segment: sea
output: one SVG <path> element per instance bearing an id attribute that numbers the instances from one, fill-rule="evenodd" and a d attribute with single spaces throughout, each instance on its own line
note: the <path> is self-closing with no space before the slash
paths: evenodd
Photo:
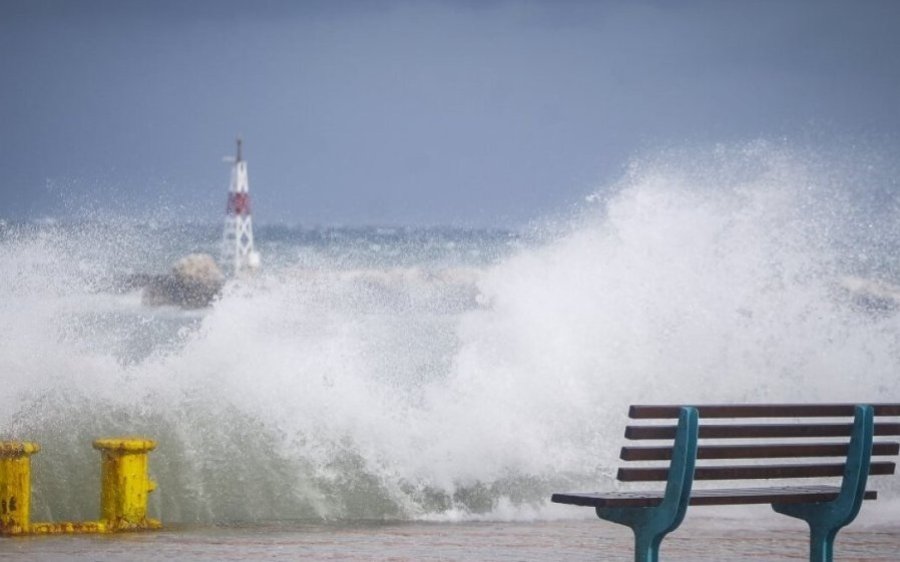
<path id="1" fill-rule="evenodd" d="M 263 265 L 256 273 L 230 277 L 212 306 L 190 310 L 145 304 L 134 276 L 164 273 L 181 257 L 194 253 L 220 254 L 221 224 L 115 213 L 0 221 L 0 389 L 0 439 L 36 441 L 43 449 L 32 457 L 32 521 L 75 521 L 98 518 L 99 458 L 90 441 L 103 436 L 140 435 L 155 439 L 149 470 L 158 485 L 148 508 L 166 527 L 157 533 L 0 539 L 0 558 L 55 560 L 273 560 L 629 560 L 631 540 L 627 530 L 597 520 L 590 509 L 550 504 L 553 491 L 612 489 L 629 403 L 822 402 L 900 402 L 900 201 L 892 161 L 857 153 L 845 157 L 761 142 L 709 149 L 665 151 L 630 163 L 618 179 L 591 192 L 583 201 L 519 227 L 334 226 L 273 224 L 256 215 L 254 234 Z M 663 555 L 670 560 L 788 560 L 805 558 L 806 533 L 802 525 L 758 506 L 750 508 L 693 508 L 684 526 L 663 544 Z M 895 560 L 900 542 L 900 477 L 878 477 L 879 496 L 838 539 L 838 560 Z"/>

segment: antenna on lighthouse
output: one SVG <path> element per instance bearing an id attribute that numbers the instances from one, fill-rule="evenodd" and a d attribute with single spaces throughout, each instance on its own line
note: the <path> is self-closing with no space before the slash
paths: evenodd
<path id="1" fill-rule="evenodd" d="M 238 137 L 236 157 L 233 161 L 231 175 L 223 237 L 223 263 L 226 268 L 230 268 L 233 275 L 245 270 L 252 270 L 258 268 L 260 264 L 260 257 L 254 248 L 247 168 L 242 156 L 242 140 Z"/>

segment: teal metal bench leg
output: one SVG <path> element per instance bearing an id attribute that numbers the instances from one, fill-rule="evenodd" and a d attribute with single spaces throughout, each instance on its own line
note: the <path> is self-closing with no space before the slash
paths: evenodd
<path id="1" fill-rule="evenodd" d="M 833 559 L 833 545 L 839 528 L 829 529 L 821 528 L 810 528 L 810 561 L 821 562 L 831 562 Z"/>
<path id="2" fill-rule="evenodd" d="M 859 405 L 855 407 L 854 427 L 850 442 L 840 493 L 833 501 L 809 504 L 772 504 L 773 509 L 777 512 L 806 521 L 810 528 L 810 562 L 833 562 L 833 542 L 840 529 L 854 520 L 860 509 L 863 500 L 870 467 L 872 446 L 874 431 L 874 411 L 872 407 Z"/>
<path id="3" fill-rule="evenodd" d="M 635 562 L 658 562 L 659 558 L 659 548 L 662 540 L 666 534 L 658 534 L 643 536 L 638 535 L 635 529 L 636 534 L 635 539 Z"/>
<path id="4" fill-rule="evenodd" d="M 689 502 L 692 485 L 697 452 L 698 430 L 698 411 L 694 408 L 681 408 L 665 493 L 662 501 L 658 506 L 635 508 L 596 508 L 597 515 L 602 519 L 630 527 L 635 534 L 635 562 L 658 562 L 660 545 L 664 537 L 679 526 L 685 515 Z"/>
<path id="5" fill-rule="evenodd" d="M 659 562 L 659 549 L 663 538 L 680 524 L 681 519 L 675 521 L 673 526 L 670 516 L 672 514 L 664 511 L 656 511 L 657 507 L 651 508 L 622 508 L 610 509 L 598 508 L 597 513 L 600 518 L 630 527 L 633 531 L 635 544 L 634 557 L 635 562 Z"/>

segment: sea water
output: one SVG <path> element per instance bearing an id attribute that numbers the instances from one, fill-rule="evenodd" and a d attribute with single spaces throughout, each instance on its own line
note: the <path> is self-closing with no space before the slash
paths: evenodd
<path id="1" fill-rule="evenodd" d="M 590 517 L 589 510 L 549 504 L 552 491 L 611 487 L 628 403 L 896 401 L 900 398 L 900 311 L 889 290 L 900 281 L 897 238 L 900 212 L 889 163 L 853 155 L 842 159 L 764 142 L 702 150 L 665 152 L 634 162 L 613 185 L 606 185 L 569 212 L 519 229 L 269 226 L 261 216 L 255 232 L 264 267 L 254 275 L 228 280 L 220 298 L 208 309 L 152 308 L 122 280 L 135 273 L 163 273 L 178 257 L 198 251 L 219 255 L 220 225 L 166 222 L 160 217 L 91 216 L 82 220 L 7 221 L 0 226 L 0 312 L 5 328 L 0 343 L 0 437 L 39 442 L 43 450 L 33 457 L 33 520 L 83 520 L 97 518 L 99 458 L 89 443 L 101 435 L 140 434 L 159 440 L 150 467 L 159 487 L 151 497 L 151 514 L 178 530 L 149 540 L 147 555 L 186 537 L 232 536 L 271 535 L 273 522 L 292 522 L 294 537 L 331 535 L 333 544 L 348 546 L 356 526 L 365 522 L 377 550 L 386 527 L 429 539 L 434 529 L 471 548 L 468 530 L 494 525 L 532 529 L 548 539 L 568 528 L 560 519 Z M 898 479 L 881 477 L 879 501 L 862 509 L 869 524 L 893 530 L 900 523 Z M 848 278 L 889 288 L 873 299 Z M 462 558 L 504 558 L 477 550 Z M 102 544 L 83 538 L 74 549 Z"/>

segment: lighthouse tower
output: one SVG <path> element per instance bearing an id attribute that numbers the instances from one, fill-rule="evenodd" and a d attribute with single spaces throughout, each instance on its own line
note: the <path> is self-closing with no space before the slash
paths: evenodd
<path id="1" fill-rule="evenodd" d="M 242 140 L 237 138 L 237 152 L 232 167 L 223 238 L 223 265 L 234 274 L 258 268 L 260 264 L 259 254 L 255 251 L 254 246 L 246 161 L 242 157 Z"/>

